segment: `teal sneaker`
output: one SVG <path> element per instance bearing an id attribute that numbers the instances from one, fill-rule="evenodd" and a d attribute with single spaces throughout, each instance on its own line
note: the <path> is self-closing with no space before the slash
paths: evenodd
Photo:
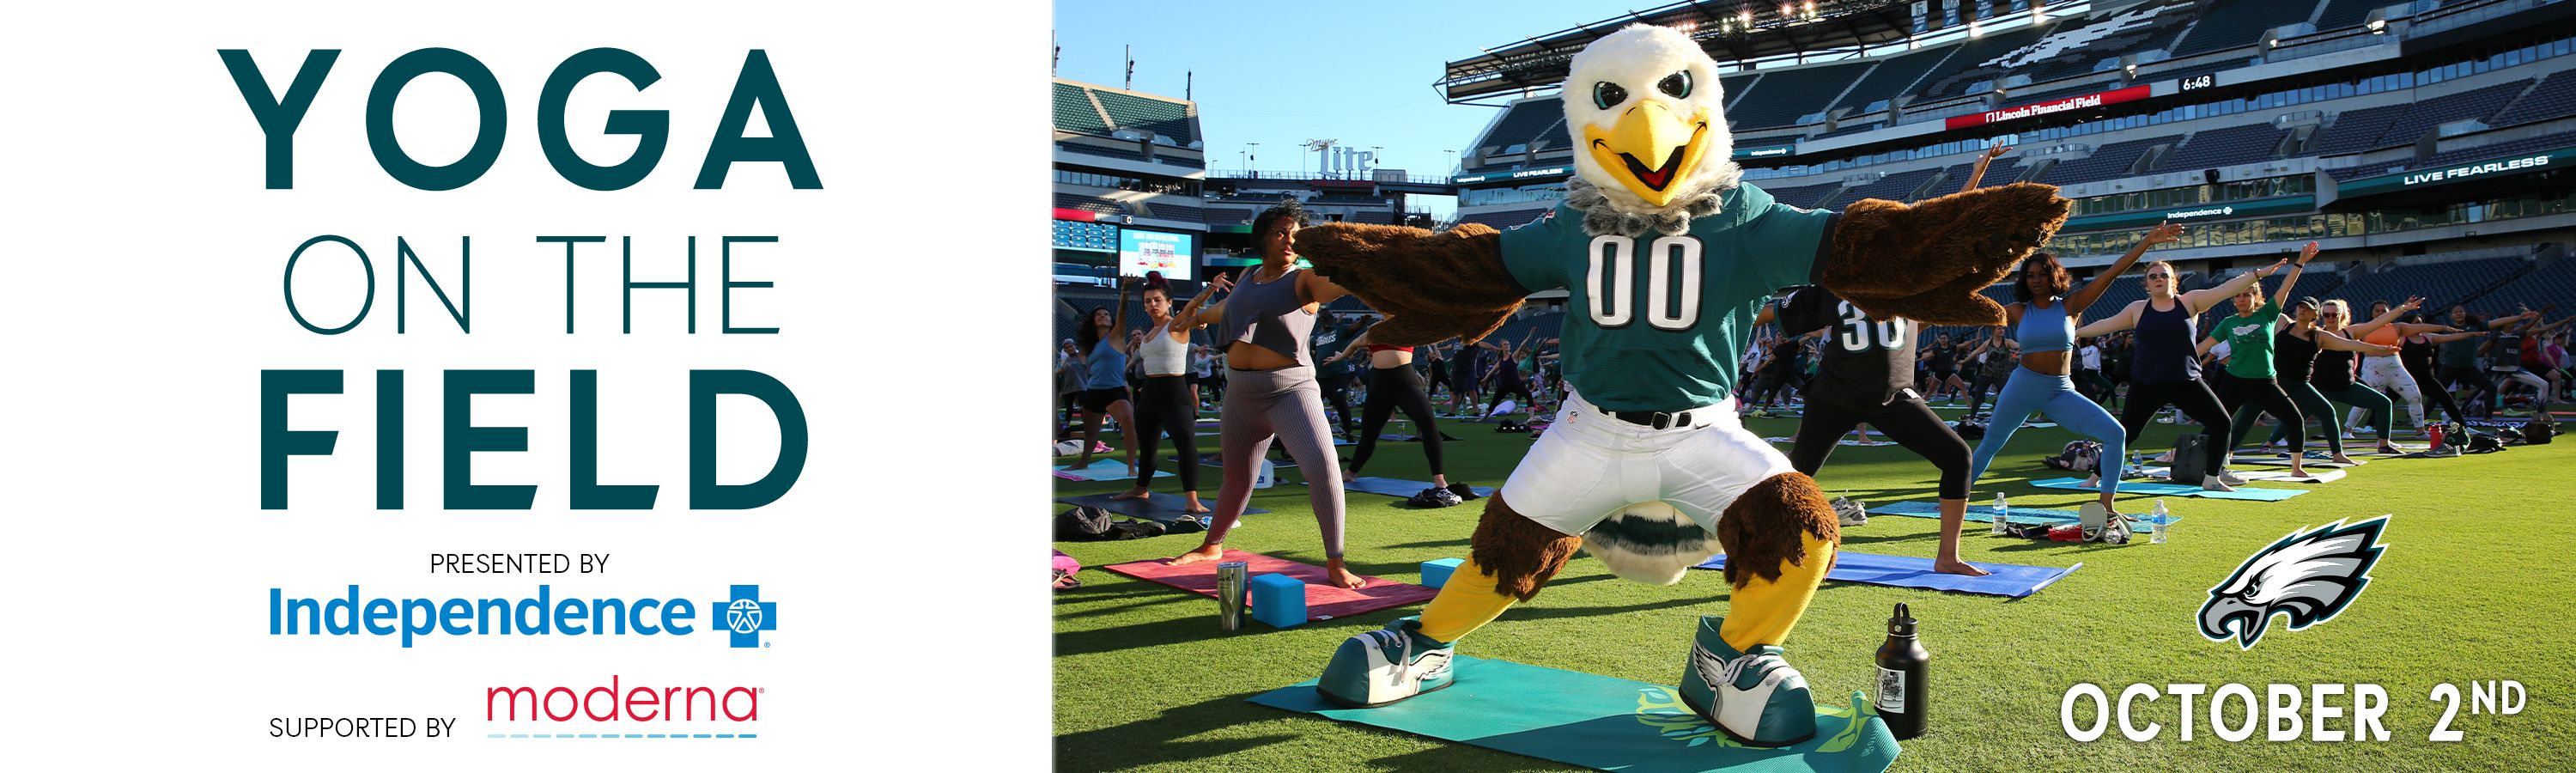
<path id="1" fill-rule="evenodd" d="M 1776 747 L 1793 745 L 1810 739 L 1816 732 L 1814 702 L 1803 676 L 1782 659 L 1782 647 L 1767 645 L 1753 647 L 1750 652 L 1738 652 L 1719 635 L 1723 617 L 1703 616 L 1679 691 L 1685 703 L 1735 741 L 1749 746 Z"/>
<path id="2" fill-rule="evenodd" d="M 1351 708 L 1374 708 L 1450 686 L 1454 645 L 1436 642 L 1419 633 L 1419 618 L 1409 616 L 1392 621 L 1383 629 L 1363 633 L 1346 639 L 1337 649 L 1317 683 L 1317 691 L 1328 701 Z"/>

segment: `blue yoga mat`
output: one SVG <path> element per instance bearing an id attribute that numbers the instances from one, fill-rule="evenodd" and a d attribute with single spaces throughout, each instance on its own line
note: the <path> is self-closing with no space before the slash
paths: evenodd
<path id="1" fill-rule="evenodd" d="M 1932 559 L 1849 552 L 1840 552 L 1827 576 L 1829 580 L 1891 586 L 1953 591 L 2020 598 L 2028 596 L 2081 568 L 2082 564 L 2061 568 L 1975 562 L 1968 563 L 1992 574 L 1976 577 L 1935 572 Z M 1722 555 L 1696 566 L 1702 569 L 1724 569 L 1726 557 Z"/>
<path id="2" fill-rule="evenodd" d="M 1134 473 L 1127 465 L 1116 459 L 1098 459 L 1088 467 L 1072 470 L 1064 470 L 1060 466 L 1050 469 L 1055 476 L 1061 478 L 1094 482 L 1107 481 L 1130 480 L 1134 477 Z M 1157 470 L 1154 477 L 1173 477 L 1173 473 L 1166 470 Z"/>
<path id="3" fill-rule="evenodd" d="M 2239 487 L 2229 492 L 2207 491 L 2196 485 L 2122 481 L 2117 493 L 2129 495 L 2166 496 L 2191 496 L 2207 498 L 2253 501 L 2279 501 L 2307 493 L 2307 490 Z M 2067 477 L 2031 482 L 2032 487 L 2098 492 L 2098 488 L 2084 486 L 2081 478 Z"/>
<path id="4" fill-rule="evenodd" d="M 2059 525 L 2080 523 L 2079 511 L 2010 507 L 2007 512 L 2007 523 Z M 1902 501 L 1873 506 L 1867 509 L 1869 514 L 1932 518 L 1936 519 L 1940 516 L 1937 503 L 1916 501 Z M 1991 506 L 1972 504 L 1965 517 L 1969 526 L 1991 522 L 1992 512 Z M 2128 514 L 2140 523 L 2162 522 L 2169 525 L 2179 522 L 2183 516 L 2173 515 L 2158 517 L 2141 514 Z"/>

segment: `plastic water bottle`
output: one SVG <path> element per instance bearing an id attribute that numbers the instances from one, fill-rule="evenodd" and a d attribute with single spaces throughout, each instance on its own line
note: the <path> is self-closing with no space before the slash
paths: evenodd
<path id="1" fill-rule="evenodd" d="M 1992 509 L 1992 523 L 1989 535 L 1998 536 L 2005 535 L 2007 531 L 2007 518 L 2009 507 L 2005 494 L 1998 491 Z"/>
<path id="2" fill-rule="evenodd" d="M 2151 544 L 2163 544 L 2167 542 L 2167 532 L 2169 516 L 2169 512 L 2162 498 L 2156 500 L 2150 512 L 2151 534 Z"/>

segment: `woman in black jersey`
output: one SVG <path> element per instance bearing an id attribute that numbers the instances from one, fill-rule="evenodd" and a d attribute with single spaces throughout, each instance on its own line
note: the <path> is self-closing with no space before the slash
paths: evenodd
<path id="1" fill-rule="evenodd" d="M 1921 356 L 1927 367 L 1930 382 L 1927 388 L 1927 398 L 1938 397 L 1945 389 L 1949 390 L 1954 398 L 1967 389 L 1967 382 L 1959 377 L 1957 364 L 1959 351 L 1945 332 L 1936 336 L 1933 344 Z"/>
<path id="2" fill-rule="evenodd" d="M 1385 426 L 1395 412 L 1401 410 L 1414 426 L 1416 438 L 1424 450 L 1434 486 L 1416 494 L 1408 501 L 1416 507 L 1447 507 L 1475 497 L 1472 489 L 1464 484 L 1451 484 L 1444 474 L 1443 441 L 1421 375 L 1413 366 L 1414 347 L 1399 347 L 1370 343 L 1365 332 L 1322 366 L 1336 365 L 1336 360 L 1365 356 L 1371 362 L 1359 439 L 1341 475 L 1346 482 L 1356 478 L 1372 456 Z"/>
<path id="3" fill-rule="evenodd" d="M 1862 312 L 1819 286 L 1796 289 L 1763 308 L 1756 325 L 1778 320 L 1784 332 L 1796 334 L 1818 331 L 1825 332 L 1818 371 L 1805 394 L 1805 407 L 1789 458 L 1797 471 L 1814 476 L 1843 435 L 1863 423 L 1933 463 L 1940 471 L 1938 490 L 1941 532 L 1936 571 L 1973 576 L 1988 573 L 1958 559 L 1958 542 L 1969 496 L 1970 447 L 1913 390 L 1916 336 L 1914 322 L 1901 317 L 1874 323 Z"/>
<path id="4" fill-rule="evenodd" d="M 1492 415 L 1494 411 L 1505 399 L 1517 396 L 1519 406 L 1535 414 L 1530 388 L 1520 369 L 1520 359 L 1528 355 L 1531 339 L 1537 333 L 1533 329 L 1518 345 L 1481 343 L 1476 346 L 1492 348 L 1497 354 L 1498 360 L 1490 376 L 1492 390 L 1486 410 L 1486 415 Z"/>
<path id="5" fill-rule="evenodd" d="M 2287 322 L 2273 335 L 2274 362 L 2280 386 L 2296 405 L 2300 416 L 2321 419 L 2333 463 L 2350 466 L 2361 464 L 2344 453 L 2341 419 L 2309 380 L 2319 352 L 2323 350 L 2365 351 L 2376 354 L 2395 354 L 2398 348 L 2364 343 L 2316 328 L 2319 307 L 2315 298 L 2303 298 L 2295 308 L 2295 319 Z M 2284 436 L 2293 429 L 2286 422 L 2275 430 Z"/>
<path id="6" fill-rule="evenodd" d="M 2399 357 L 2409 375 L 2415 380 L 2417 388 L 2428 406 L 2435 406 L 2447 411 L 2454 422 L 2465 424 L 2466 418 L 2450 390 L 2437 375 L 2436 366 L 2439 347 L 2452 342 L 2477 338 L 2485 334 L 2478 331 L 2460 331 L 2447 333 L 2421 333 L 2405 336 L 2401 343 Z M 2423 318 L 2419 312 L 2401 317 L 2401 323 L 2423 323 Z"/>

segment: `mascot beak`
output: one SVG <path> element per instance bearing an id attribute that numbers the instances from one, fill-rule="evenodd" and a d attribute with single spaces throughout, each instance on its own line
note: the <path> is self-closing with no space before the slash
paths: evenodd
<path id="1" fill-rule="evenodd" d="M 1629 107 L 1606 133 L 1597 124 L 1584 126 L 1586 144 L 1595 161 L 1619 180 L 1631 192 L 1655 207 L 1667 206 L 1679 190 L 1677 183 L 1699 164 L 1707 145 L 1709 122 L 1706 108 L 1689 117 L 1680 116 L 1659 100 L 1644 99 Z"/>

